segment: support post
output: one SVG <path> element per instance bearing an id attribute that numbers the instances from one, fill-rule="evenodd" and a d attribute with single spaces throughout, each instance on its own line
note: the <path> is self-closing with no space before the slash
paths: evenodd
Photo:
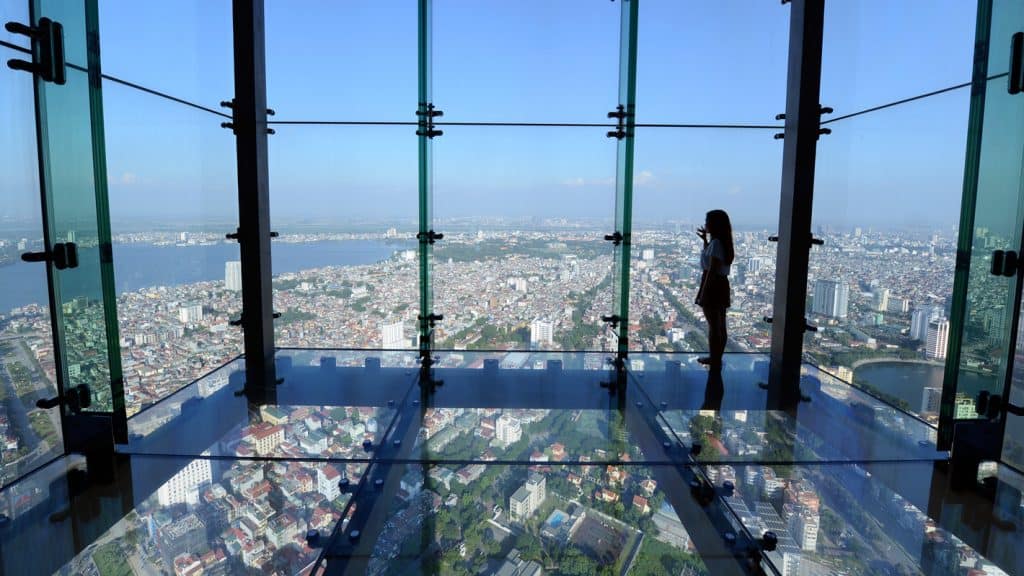
<path id="1" fill-rule="evenodd" d="M 269 201 L 264 20 L 264 0 L 233 0 L 235 96 L 232 105 L 234 130 L 236 137 L 239 217 L 238 237 L 242 270 L 243 298 L 242 320 L 246 366 L 246 393 L 250 400 L 260 404 L 270 400 L 277 382 L 274 359 L 270 212 Z"/>
<path id="2" fill-rule="evenodd" d="M 816 144 L 819 134 L 821 109 L 819 104 L 824 6 L 824 0 L 792 0 L 791 5 L 787 93 L 777 255 L 777 270 L 772 328 L 771 363 L 768 391 L 768 410 L 793 410 L 800 400 L 799 382 L 802 359 L 803 338 L 806 327 L 806 301 L 815 168 Z"/>

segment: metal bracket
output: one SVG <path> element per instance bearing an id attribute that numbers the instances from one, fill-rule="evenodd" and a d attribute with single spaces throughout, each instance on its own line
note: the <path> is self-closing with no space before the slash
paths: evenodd
<path id="1" fill-rule="evenodd" d="M 628 136 L 634 135 L 626 130 L 627 125 L 626 120 L 631 114 L 626 111 L 624 105 L 619 104 L 614 112 L 608 112 L 607 117 L 617 119 L 617 125 L 615 130 L 607 132 L 606 136 L 610 138 L 615 138 L 620 140 Z"/>
<path id="2" fill-rule="evenodd" d="M 605 235 L 604 240 L 613 242 L 613 245 L 618 246 L 623 242 L 624 238 L 623 234 L 616 230 L 613 234 Z"/>
<path id="3" fill-rule="evenodd" d="M 421 244 L 428 244 L 433 245 L 436 241 L 444 238 L 444 233 L 437 233 L 432 230 L 430 230 L 426 232 L 421 232 L 417 234 L 416 238 L 420 241 Z"/>
<path id="4" fill-rule="evenodd" d="M 440 314 L 431 313 L 426 316 L 418 315 L 417 319 L 422 322 L 422 321 L 426 320 L 431 328 L 435 327 L 437 323 L 443 321 L 444 316 Z"/>
<path id="5" fill-rule="evenodd" d="M 240 241 L 240 238 L 241 232 L 240 228 L 236 228 L 236 231 L 233 233 L 228 233 L 224 235 L 227 240 L 231 240 Z"/>
<path id="6" fill-rule="evenodd" d="M 443 111 L 436 109 L 434 104 L 421 102 L 415 115 L 419 116 L 418 127 L 416 134 L 419 136 L 424 136 L 430 139 L 443 135 L 443 131 L 435 128 L 434 118 L 443 116 Z"/>
<path id="7" fill-rule="evenodd" d="M 21 254 L 22 261 L 27 262 L 52 262 L 55 268 L 59 270 L 78 268 L 78 262 L 77 245 L 71 241 L 66 243 L 58 243 L 53 246 L 52 251 L 28 252 Z"/>
<path id="8" fill-rule="evenodd" d="M 613 329 L 617 329 L 618 325 L 622 318 L 618 315 L 612 314 L 614 315 L 602 315 L 601 320 L 606 323 L 609 323 Z"/>
<path id="9" fill-rule="evenodd" d="M 995 276 L 1014 277 L 1024 266 L 1024 262 L 1020 259 L 1018 254 L 1014 251 L 995 250 L 992 254 L 990 273 Z"/>
<path id="10" fill-rule="evenodd" d="M 823 115 L 830 114 L 834 112 L 833 108 L 826 106 L 819 106 L 819 126 L 818 135 L 828 135 L 832 133 L 831 128 L 824 128 L 820 127 L 820 117 Z M 784 133 L 775 133 L 772 139 L 780 140 L 785 138 Z M 786 116 L 783 112 L 775 116 L 775 120 L 785 120 Z"/>
<path id="11" fill-rule="evenodd" d="M 44 17 L 39 19 L 38 27 L 32 27 L 12 21 L 5 24 L 5 29 L 14 34 L 19 34 L 29 37 L 38 49 L 34 52 L 38 55 L 38 63 L 17 59 L 7 60 L 8 67 L 14 70 L 26 71 L 38 76 L 44 81 L 62 85 L 66 84 L 66 66 L 64 49 L 63 26 L 59 23 Z"/>

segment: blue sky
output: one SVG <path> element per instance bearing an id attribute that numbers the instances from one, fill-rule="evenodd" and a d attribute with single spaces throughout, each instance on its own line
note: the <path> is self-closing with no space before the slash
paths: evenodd
<path id="1" fill-rule="evenodd" d="M 433 24 L 433 100 L 451 121 L 602 122 L 617 102 L 620 3 L 603 0 L 435 0 Z M 768 124 L 784 109 L 789 7 L 774 0 L 643 0 L 639 10 L 638 122 Z M 416 104 L 416 1 L 340 2 L 267 0 L 268 101 L 282 120 L 412 120 Z M 964 90 L 837 123 L 820 144 L 815 210 L 816 222 L 852 226 L 902 222 L 953 225 L 959 211 L 969 92 Z M 615 144 L 598 128 L 445 127 L 445 135 L 435 140 L 435 216 L 519 216 L 610 217 L 614 206 Z M 236 194 L 233 139 L 215 117 L 107 82 L 104 92 L 111 205 L 114 218 L 233 219 Z M 842 114 L 970 80 L 975 9 L 963 0 L 910 0 L 901 2 L 828 2 L 821 101 Z M 270 140 L 272 215 L 281 222 L 415 217 L 417 143 L 410 127 L 280 126 Z M 636 220 L 696 220 L 712 206 L 728 209 L 738 224 L 776 226 L 782 145 L 766 130 L 647 128 L 636 136 Z M 215 108 L 232 94 L 230 4 L 227 0 L 155 2 L 99 0 L 104 72 Z M 31 149 L 30 86 L 22 76 L 0 71 L 0 111 L 15 129 L 0 137 L 0 154 L 15 166 L 4 168 L 5 190 L 31 187 L 35 169 L 25 170 L 26 146 Z M 0 207 L 0 218 L 35 215 L 35 193 L 24 193 Z"/>

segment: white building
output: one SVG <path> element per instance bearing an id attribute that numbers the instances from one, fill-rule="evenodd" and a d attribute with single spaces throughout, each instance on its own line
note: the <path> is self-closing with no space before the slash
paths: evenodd
<path id="1" fill-rule="evenodd" d="M 212 465 L 209 459 L 201 458 L 192 461 L 160 487 L 157 492 L 159 504 L 163 506 L 169 506 L 175 504 L 182 504 L 197 505 L 199 500 L 199 489 L 212 482 Z"/>
<path id="2" fill-rule="evenodd" d="M 521 439 L 522 433 L 521 423 L 518 419 L 507 414 L 503 413 L 497 419 L 495 425 L 495 437 L 500 441 L 507 445 L 517 442 Z"/>
<path id="3" fill-rule="evenodd" d="M 790 522 L 790 529 L 797 543 L 803 551 L 815 552 L 820 523 L 819 515 L 808 511 L 798 514 L 794 514 Z"/>
<path id="4" fill-rule="evenodd" d="M 340 489 L 339 482 L 342 476 L 333 465 L 328 464 L 317 469 L 316 475 L 317 479 L 317 491 L 329 500 L 334 500 L 340 496 Z"/>
<path id="5" fill-rule="evenodd" d="M 201 305 L 196 303 L 187 303 L 179 309 L 179 320 L 183 323 L 190 324 L 202 321 L 203 317 L 203 310 Z"/>
<path id="6" fill-rule="evenodd" d="M 225 289 L 231 291 L 242 291 L 242 278 L 241 261 L 229 261 L 225 263 Z"/>
<path id="7" fill-rule="evenodd" d="M 929 322 L 927 331 L 925 353 L 927 358 L 934 359 L 945 359 L 946 355 L 948 342 L 949 324 L 948 320 L 940 319 Z"/>
<path id="8" fill-rule="evenodd" d="M 512 520 L 522 522 L 531 516 L 542 504 L 546 497 L 546 481 L 544 476 L 535 472 L 531 472 L 526 483 L 522 486 L 510 497 L 509 510 L 510 516 Z"/>
<path id="9" fill-rule="evenodd" d="M 849 291 L 849 286 L 843 282 L 828 280 L 817 280 L 814 285 L 813 308 L 814 313 L 840 319 L 846 318 L 848 313 Z"/>
<path id="10" fill-rule="evenodd" d="M 404 324 L 401 320 L 397 322 L 388 324 L 383 324 L 381 330 L 382 349 L 400 349 L 408 347 L 408 343 L 405 339 L 404 334 Z"/>
<path id="11" fill-rule="evenodd" d="M 553 344 L 553 323 L 542 319 L 535 319 L 530 326 L 530 337 L 531 345 L 538 345 Z"/>
<path id="12" fill-rule="evenodd" d="M 643 249 L 641 256 L 642 260 L 649 261 L 654 259 L 654 249 Z"/>

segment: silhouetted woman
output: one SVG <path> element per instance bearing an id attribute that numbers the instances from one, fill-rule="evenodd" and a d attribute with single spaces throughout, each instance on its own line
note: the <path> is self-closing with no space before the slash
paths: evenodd
<path id="1" fill-rule="evenodd" d="M 730 305 L 730 288 L 728 277 L 735 254 L 730 219 L 724 210 L 712 210 L 707 213 L 704 226 L 698 228 L 697 233 L 704 243 L 704 247 L 701 257 L 702 274 L 701 285 L 698 291 L 696 302 L 702 308 L 708 324 L 709 357 L 698 358 L 698 362 L 715 367 L 721 367 L 727 339 L 726 310 Z"/>

